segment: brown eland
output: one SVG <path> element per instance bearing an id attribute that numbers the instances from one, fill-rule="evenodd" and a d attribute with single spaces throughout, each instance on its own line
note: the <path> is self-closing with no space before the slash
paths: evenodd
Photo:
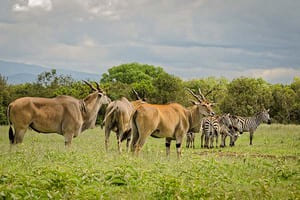
<path id="1" fill-rule="evenodd" d="M 16 100 L 9 104 L 7 111 L 7 115 L 10 128 L 9 129 L 9 139 L 11 144 L 17 144 L 22 142 L 27 129 L 30 128 L 40 133 L 57 133 L 64 136 L 66 146 L 70 145 L 73 138 L 78 136 L 83 131 L 90 128 L 94 128 L 99 109 L 100 109 L 103 104 L 108 104 L 110 100 L 105 93 L 99 86 L 97 82 L 97 88 L 85 81 L 84 82 L 94 91 L 83 99 L 80 100 L 70 96 L 60 96 L 53 98 L 23 97 Z M 14 130 L 13 132 L 12 126 Z"/>
<path id="2" fill-rule="evenodd" d="M 150 136 L 158 138 L 165 138 L 166 144 L 166 151 L 167 157 L 169 157 L 171 140 L 176 140 L 177 155 L 179 159 L 181 155 L 181 148 L 182 140 L 189 130 L 192 130 L 199 126 L 201 120 L 203 116 L 214 115 L 212 108 L 212 103 L 209 102 L 199 90 L 200 95 L 195 95 L 189 88 L 188 90 L 198 101 L 193 103 L 195 104 L 189 108 L 186 108 L 181 105 L 177 103 L 172 103 L 164 105 L 150 104 L 146 103 L 139 106 L 135 111 L 132 116 L 132 134 L 131 151 L 138 155 L 147 138 Z"/>
<path id="3" fill-rule="evenodd" d="M 121 148 L 121 142 L 126 139 L 127 139 L 127 145 L 126 143 L 127 149 L 128 149 L 131 138 L 131 127 L 130 118 L 135 108 L 137 108 L 140 104 L 144 102 L 145 99 L 140 98 L 137 92 L 133 89 L 133 91 L 136 96 L 137 101 L 133 101 L 129 102 L 127 98 L 123 97 L 119 100 L 114 101 L 109 104 L 106 110 L 105 117 L 103 121 L 102 126 L 104 125 L 105 127 L 105 147 L 107 152 L 109 150 L 108 149 L 110 133 L 112 131 L 116 132 L 118 147 L 119 152 L 121 153 L 122 149 Z"/>

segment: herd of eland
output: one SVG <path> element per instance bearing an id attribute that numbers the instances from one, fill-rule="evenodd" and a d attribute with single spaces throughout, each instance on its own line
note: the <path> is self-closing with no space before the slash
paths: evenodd
<path id="1" fill-rule="evenodd" d="M 269 110 L 264 109 L 253 117 L 243 117 L 226 114 L 216 116 L 213 110 L 213 103 L 206 99 L 199 88 L 199 95 L 187 88 L 188 92 L 196 99 L 192 101 L 193 105 L 187 108 L 177 103 L 172 103 L 161 105 L 148 103 L 146 99 L 141 99 L 135 90 L 136 100 L 130 101 L 124 97 L 118 100 L 112 101 L 100 87 L 97 82 L 95 87 L 90 83 L 85 81 L 83 82 L 91 88 L 92 92 L 83 99 L 77 99 L 73 97 L 64 95 L 53 98 L 25 97 L 17 99 L 9 104 L 7 111 L 7 115 L 9 126 L 9 139 L 11 144 L 17 144 L 22 142 L 27 129 L 30 128 L 39 133 L 57 133 L 63 135 L 65 139 L 65 145 L 70 146 L 73 138 L 77 137 L 80 133 L 90 128 L 94 128 L 99 110 L 103 105 L 108 104 L 101 127 L 105 126 L 105 149 L 108 150 L 110 131 L 116 132 L 119 153 L 121 150 L 121 142 L 127 139 L 127 149 L 131 149 L 134 154 L 138 155 L 149 136 L 156 138 L 165 138 L 166 153 L 169 157 L 171 141 L 176 140 L 177 157 L 180 157 L 182 144 L 185 137 L 187 138 L 186 147 L 194 147 L 195 133 L 202 131 L 201 140 L 201 147 L 213 148 L 214 139 L 218 147 L 218 137 L 221 136 L 221 143 L 220 147 L 225 147 L 226 136 L 230 138 L 230 146 L 234 146 L 235 142 L 240 134 L 244 132 L 250 132 L 250 145 L 252 145 L 253 134 L 256 129 L 262 122 L 271 123 L 269 114 Z"/>

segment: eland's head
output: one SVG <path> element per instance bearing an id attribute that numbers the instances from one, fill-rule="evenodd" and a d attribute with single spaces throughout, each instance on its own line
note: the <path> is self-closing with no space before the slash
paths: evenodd
<path id="1" fill-rule="evenodd" d="M 214 111 L 213 110 L 214 103 L 209 102 L 202 93 L 199 87 L 199 90 L 198 88 L 199 95 L 196 95 L 191 89 L 187 88 L 187 89 L 191 94 L 193 96 L 198 100 L 196 101 L 192 101 L 193 104 L 197 106 L 199 113 L 205 116 L 211 116 L 215 115 Z"/>
<path id="2" fill-rule="evenodd" d="M 112 101 L 111 100 L 106 94 L 100 87 L 98 83 L 96 82 L 95 81 L 96 85 L 96 88 L 90 83 L 86 81 L 82 81 L 86 84 L 91 88 L 92 92 L 92 93 L 88 95 L 88 97 L 86 99 L 92 98 L 90 99 L 98 99 L 96 100 L 100 103 L 98 104 L 108 104 Z"/>

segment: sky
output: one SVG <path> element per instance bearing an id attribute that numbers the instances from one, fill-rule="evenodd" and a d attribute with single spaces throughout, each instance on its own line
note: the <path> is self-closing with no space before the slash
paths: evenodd
<path id="1" fill-rule="evenodd" d="M 167 72 L 178 76 L 186 80 L 211 76 L 219 77 L 223 76 L 229 79 L 235 78 L 240 76 L 261 77 L 272 83 L 290 83 L 295 76 L 300 76 L 300 0 L 294 0 L 179 0 L 0 0 L 0 59 L 2 60 L 35 64 L 51 67 L 96 73 L 106 72 L 108 68 L 124 63 L 137 62 L 163 67 Z"/>

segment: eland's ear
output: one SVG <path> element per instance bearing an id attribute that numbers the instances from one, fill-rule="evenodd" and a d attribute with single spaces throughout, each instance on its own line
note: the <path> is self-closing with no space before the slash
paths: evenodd
<path id="1" fill-rule="evenodd" d="M 271 110 L 269 109 L 265 110 L 268 112 Z"/>

